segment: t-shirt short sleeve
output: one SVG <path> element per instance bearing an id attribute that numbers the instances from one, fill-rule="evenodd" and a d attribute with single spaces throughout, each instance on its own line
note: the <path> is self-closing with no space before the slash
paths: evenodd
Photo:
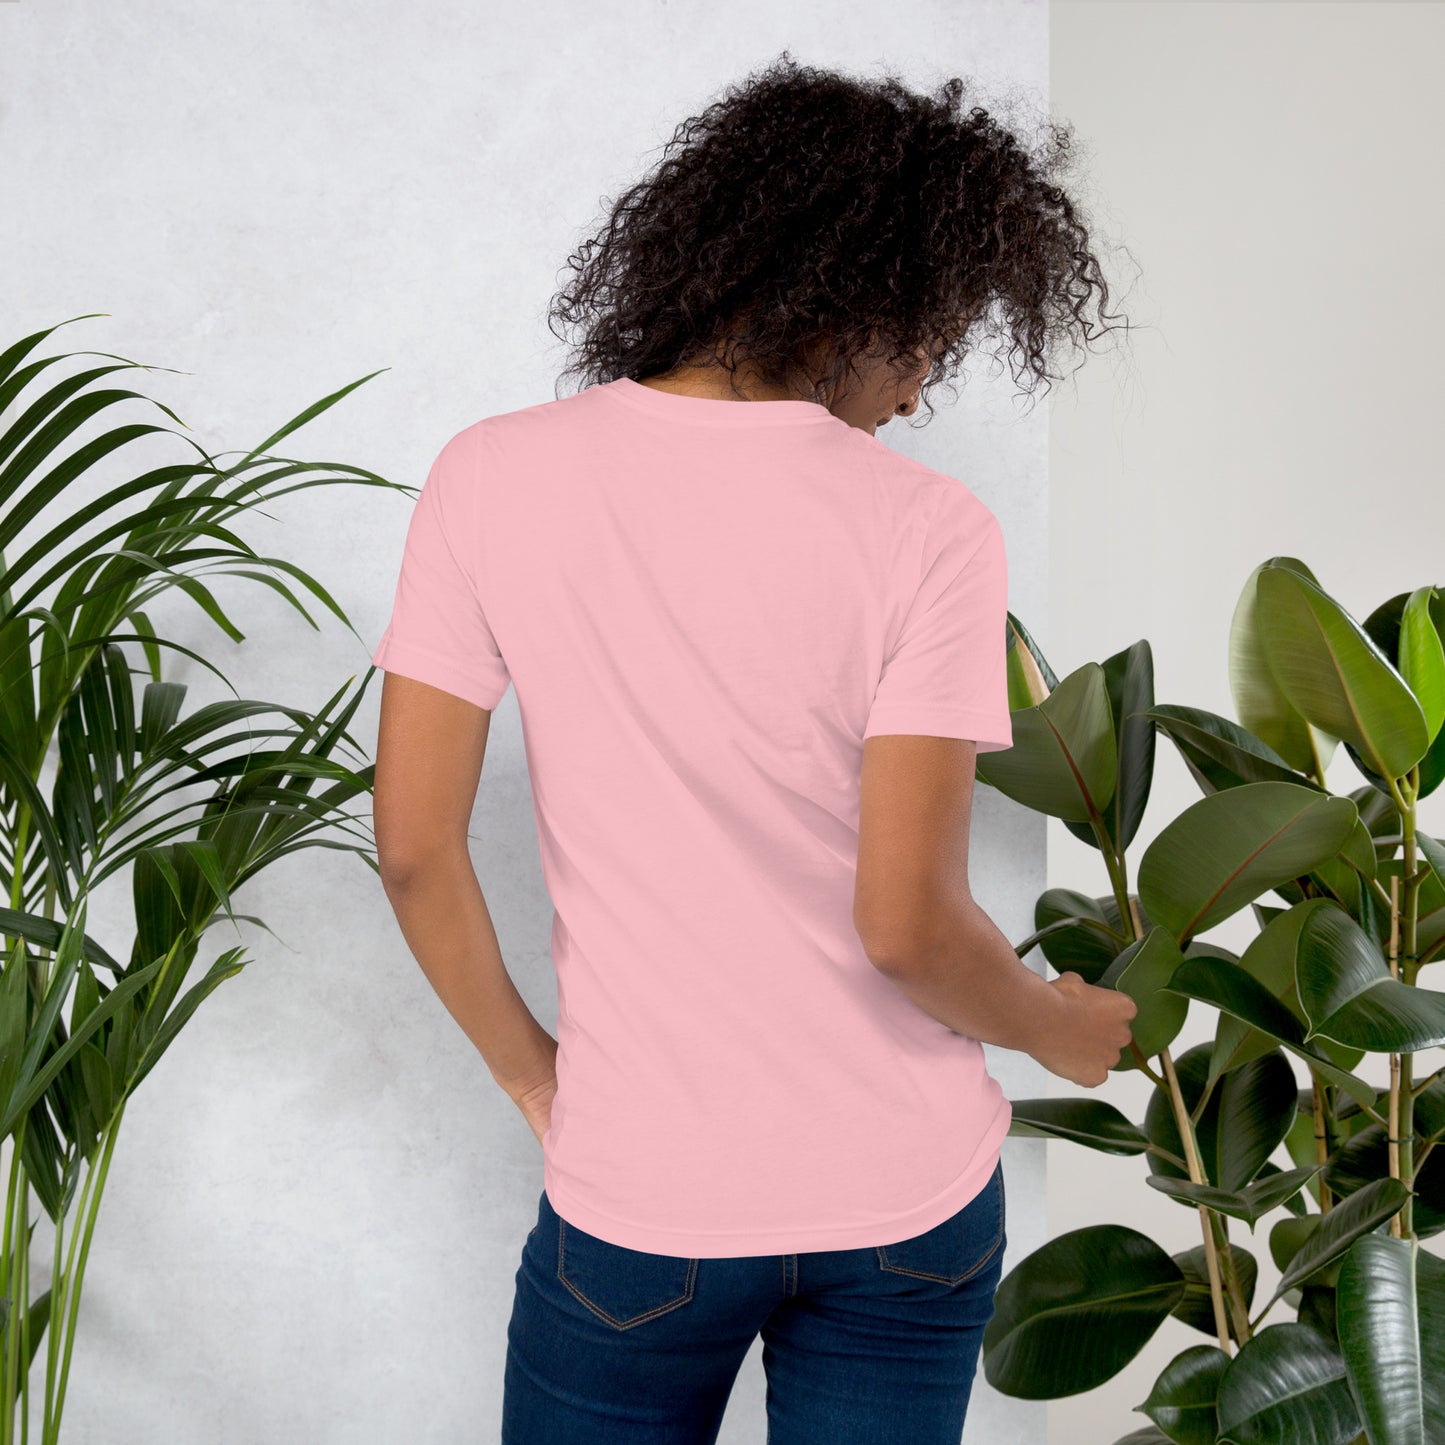
<path id="1" fill-rule="evenodd" d="M 475 544 L 478 537 L 476 445 L 466 430 L 451 439 L 433 462 L 411 514 L 389 623 L 371 659 L 380 668 L 437 687 L 489 711 L 498 706 L 511 677 L 483 609 L 475 582 Z"/>
<path id="2" fill-rule="evenodd" d="M 934 512 L 925 537 L 920 580 L 894 646 L 884 664 L 863 736 L 879 734 L 915 734 L 973 739 L 979 753 L 1013 746 L 1006 673 L 1007 568 L 1004 538 L 996 517 L 957 485 Z"/>

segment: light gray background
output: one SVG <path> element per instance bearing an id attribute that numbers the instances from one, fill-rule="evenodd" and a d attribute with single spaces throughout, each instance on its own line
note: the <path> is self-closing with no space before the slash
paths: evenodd
<path id="1" fill-rule="evenodd" d="M 551 397 L 563 353 L 541 319 L 563 261 L 608 196 L 648 165 L 678 122 L 787 45 L 801 61 L 875 73 L 886 62 L 920 85 L 963 71 L 1046 112 L 1047 9 L 1041 4 L 914 4 L 903 17 L 860 4 L 338 4 L 24 3 L 0 6 L 0 181 L 6 197 L 0 255 L 10 285 L 9 340 L 88 311 L 110 314 L 62 328 L 50 348 L 104 350 L 187 373 L 126 373 L 123 382 L 166 400 L 214 451 L 251 447 L 309 403 L 379 367 L 390 368 L 280 448 L 287 454 L 348 461 L 418 485 L 442 440 L 473 419 Z M 411 960 L 373 873 L 347 854 L 299 854 L 237 895 L 279 935 L 245 929 L 254 962 L 209 1000 L 128 1107 L 91 1256 L 64 1420 L 65 1439 L 90 1445 L 456 1445 L 497 1440 L 513 1272 L 542 1187 L 539 1146 Z M 264 588 L 220 586 L 248 638 L 235 648 L 179 596 L 157 611 L 157 626 L 220 663 L 242 694 L 314 708 L 367 662 L 388 616 L 409 506 L 400 494 L 336 487 L 290 496 L 242 529 L 255 547 L 294 558 L 334 591 L 360 636 L 330 621 L 313 633 Z M 1044 606 L 1046 499 L 1047 410 L 1020 419 L 1005 386 L 978 386 L 920 433 L 890 425 L 887 441 L 969 481 L 1014 536 L 1013 605 L 1037 619 Z M 549 925 L 513 692 L 495 715 L 473 825 L 475 862 L 511 973 L 546 1028 L 556 1029 Z M 974 886 L 1010 936 L 1022 936 L 1044 877 L 1044 823 L 980 787 Z M 1043 1142 L 1008 1140 L 1009 1266 L 1045 1240 Z M 1045 1406 L 998 1396 L 979 1376 L 968 1439 L 1042 1440 Z M 731 1398 L 722 1439 L 732 1445 L 764 1439 L 762 1346 L 754 1344 Z M 1046 1075 L 1025 1056 L 993 1054 L 991 1064 L 1010 1096 L 1044 1093 Z M 98 899 L 92 926 L 112 948 L 124 945 L 129 893 L 118 888 Z M 223 694 L 202 668 L 171 661 L 195 705 Z M 378 675 L 355 732 L 368 753 L 374 745 Z M 35 1242 L 35 1270 L 48 1269 L 47 1230 Z M 217 928 L 214 951 L 237 941 Z"/>
<path id="2" fill-rule="evenodd" d="M 1224 641 L 1239 585 L 1266 555 L 1301 555 L 1360 617 L 1390 592 L 1433 580 L 1444 513 L 1435 469 L 1437 262 L 1440 6 L 1403 4 L 913 3 L 899 7 L 734 4 L 263 4 L 241 7 L 24 1 L 0 7 L 0 260 L 9 283 L 9 340 L 85 311 L 111 313 L 61 329 L 52 347 L 109 351 L 188 373 L 128 373 L 125 380 L 173 405 L 212 450 L 250 447 L 309 402 L 381 366 L 390 368 L 282 448 L 418 482 L 439 441 L 472 419 L 549 396 L 562 353 L 541 320 L 559 265 L 598 207 L 652 158 L 677 121 L 787 44 L 802 61 L 874 72 L 884 62 L 917 83 L 974 74 L 991 102 L 1015 90 L 1076 123 L 1096 219 L 1132 249 L 1110 271 L 1139 330 L 1028 414 L 983 362 L 924 431 L 891 424 L 882 439 L 968 481 L 1001 517 L 1010 543 L 1011 602 L 1063 672 L 1149 636 L 1163 698 L 1230 712 Z M 280 937 L 247 930 L 253 963 L 205 1006 L 129 1107 L 93 1249 L 65 1418 L 65 1439 L 102 1445 L 495 1440 L 512 1273 L 542 1182 L 537 1144 L 410 960 L 370 870 L 337 853 L 309 852 L 241 895 Z M 327 621 L 313 633 L 260 588 L 220 588 L 248 636 L 237 649 L 177 600 L 157 621 L 222 664 L 241 694 L 314 707 L 366 663 L 386 618 L 407 512 L 401 496 L 332 487 L 287 499 L 245 531 L 258 549 L 294 558 L 334 590 L 360 635 Z M 548 922 L 512 694 L 496 716 L 473 827 L 474 855 L 510 968 L 546 1027 L 556 1026 Z M 1010 1138 L 1008 1269 L 1051 1235 L 1092 1222 L 1129 1222 L 1174 1250 L 1198 1242 L 1192 1215 L 1146 1187 L 1142 1162 Z M 971 868 L 975 889 L 1009 937 L 1022 938 L 1044 883 L 1102 891 L 1095 854 L 981 786 Z M 1055 1439 L 1105 1445 L 1145 1421 L 1132 1410 L 1169 1357 L 1205 1337 L 1169 1321 L 1129 1369 L 1099 1390 L 1048 1406 L 1000 1398 L 980 1376 L 965 1440 Z M 756 1346 L 734 1390 L 723 1441 L 761 1442 L 763 1380 Z M 1196 794 L 1183 767 L 1161 746 L 1154 802 L 1132 856 Z M 991 1050 L 990 1062 L 1012 1098 L 1072 1091 L 1019 1056 Z M 92 922 L 109 944 L 125 940 L 126 893 L 103 896 Z M 1137 1117 L 1146 1095 L 1132 1075 L 1099 1090 Z M 198 706 L 220 690 L 194 665 L 170 663 Z M 356 734 L 374 744 L 376 679 Z M 1342 757 L 1330 779 L 1343 792 L 1356 785 Z M 37 1232 L 33 1270 L 46 1269 L 48 1235 Z M 1205 1036 L 1199 1009 L 1177 1050 Z M 1259 1235 L 1262 1291 L 1276 1278 Z"/>
<path id="3" fill-rule="evenodd" d="M 1048 652 L 1060 675 L 1147 637 L 1153 646 L 1158 699 L 1234 715 L 1226 668 L 1229 620 L 1249 571 L 1272 555 L 1299 556 L 1358 619 L 1400 590 L 1440 582 L 1444 521 L 1438 441 L 1442 299 L 1436 280 L 1443 222 L 1438 143 L 1443 109 L 1436 62 L 1445 41 L 1445 11 L 1439 4 L 1061 3 L 1050 15 L 1052 108 L 1076 123 L 1101 221 L 1126 241 L 1142 272 L 1125 306 L 1138 323 L 1125 361 L 1095 361 L 1051 398 Z M 1197 1216 L 1147 1186 L 1143 1159 L 1115 1159 L 1062 1144 L 1048 1146 L 1050 1235 L 1101 1221 L 1132 1224 L 1172 1252 L 1201 1243 Z M 1132 1412 L 1174 1354 L 1209 1337 L 1168 1319 L 1137 1358 L 1104 1387 L 1049 1406 L 1051 1445 L 1107 1445 L 1148 1419 Z M 1200 794 L 1181 761 L 1161 740 L 1151 806 L 1130 853 L 1131 882 L 1149 841 Z M 1096 854 L 1050 822 L 1048 883 L 1099 894 L 1106 890 Z M 1234 1221 L 1230 1233 L 1260 1260 L 1256 1308 L 1279 1281 L 1267 1245 L 1272 1216 L 1250 1232 Z M 1150 1085 L 1134 1073 L 1114 1076 L 1097 1093 L 1140 1119 Z M 1208 934 L 1226 948 L 1241 949 L 1256 932 L 1246 912 Z M 1212 1035 L 1214 1011 L 1195 1005 L 1174 1054 Z M 1327 779 L 1343 794 L 1362 783 L 1341 746 Z M 1436 837 L 1445 825 L 1445 795 L 1424 801 L 1420 826 Z M 1383 1055 L 1361 1070 L 1380 1087 L 1389 1081 Z M 1419 1056 L 1417 1077 L 1440 1065 L 1440 1049 Z M 1421 975 L 1426 987 L 1445 988 L 1443 965 Z M 1294 1317 L 1277 1304 L 1268 1322 Z"/>

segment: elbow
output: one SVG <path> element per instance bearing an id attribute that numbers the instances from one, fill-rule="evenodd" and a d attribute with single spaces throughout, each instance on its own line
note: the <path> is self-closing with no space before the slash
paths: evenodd
<path id="1" fill-rule="evenodd" d="M 378 870 L 384 891 L 388 897 L 393 898 L 412 892 L 419 886 L 457 867 L 465 861 L 469 866 L 469 857 L 464 849 L 459 857 L 455 849 L 442 850 L 433 847 L 425 849 L 378 848 L 377 858 Z"/>
<path id="2" fill-rule="evenodd" d="M 867 958 L 880 972 L 892 976 L 916 975 L 927 972 L 939 958 L 956 958 L 967 949 L 963 936 L 968 927 L 972 906 L 971 902 L 962 905 L 941 903 L 917 911 L 907 918 L 882 922 L 854 917 L 854 925 Z"/>
<path id="3" fill-rule="evenodd" d="M 384 892 L 390 897 L 395 897 L 411 888 L 421 871 L 414 860 L 402 860 L 387 854 L 378 853 L 378 871 Z"/>
<path id="4" fill-rule="evenodd" d="M 881 925 L 876 922 L 860 922 L 855 918 L 855 927 L 865 954 L 876 969 L 887 975 L 899 975 L 915 972 L 931 950 L 923 931 L 916 926 Z"/>

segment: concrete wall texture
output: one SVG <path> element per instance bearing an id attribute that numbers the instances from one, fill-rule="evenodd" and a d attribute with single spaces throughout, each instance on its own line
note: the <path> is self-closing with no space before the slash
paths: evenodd
<path id="1" fill-rule="evenodd" d="M 1442 217 L 1433 175 L 1440 6 L 913 0 L 888 12 L 860 4 L 563 3 L 382 5 L 370 0 L 198 7 L 167 0 L 0 5 L 0 245 L 11 340 L 85 312 L 108 314 L 61 328 L 48 348 L 112 352 L 176 372 L 122 372 L 120 381 L 173 406 L 210 450 L 249 449 L 309 403 L 381 367 L 385 370 L 282 446 L 417 485 L 439 442 L 474 418 L 550 397 L 564 354 L 542 320 L 564 258 L 609 197 L 651 161 L 678 121 L 786 46 L 802 61 L 931 84 L 957 73 L 1024 126 L 1051 111 L 1078 127 L 1083 195 L 1106 235 L 1129 246 L 1108 264 L 1136 330 L 1027 412 L 982 364 L 925 428 L 889 425 L 884 441 L 968 481 L 1000 516 L 1010 543 L 1011 602 L 1063 672 L 1149 636 L 1162 698 L 1229 712 L 1224 638 L 1240 584 L 1262 557 L 1300 555 L 1360 616 L 1391 590 L 1428 581 L 1442 515 L 1426 467 L 1438 294 L 1417 286 Z M 206 1003 L 129 1105 L 92 1248 L 63 1429 L 82 1445 L 495 1441 L 513 1274 L 542 1180 L 538 1145 L 411 960 L 372 872 L 349 854 L 314 851 L 268 870 L 237 901 L 274 929 L 214 934 L 216 949 L 245 942 L 253 962 Z M 408 504 L 392 491 L 328 487 L 288 496 L 244 535 L 323 580 L 353 621 L 307 629 L 277 597 L 237 580 L 215 586 L 247 636 L 237 647 L 176 595 L 155 610 L 159 629 L 219 663 L 240 694 L 313 708 L 366 665 L 388 614 Z M 514 695 L 496 715 L 472 826 L 474 860 L 512 976 L 546 1028 L 556 1027 L 549 926 Z M 1009 1267 L 1061 1231 L 1098 1221 L 1129 1222 L 1175 1250 L 1198 1242 L 1194 1216 L 1146 1186 L 1143 1163 L 1024 1138 L 1007 1140 Z M 973 889 L 1010 938 L 1030 933 L 1033 901 L 1049 883 L 1103 892 L 1094 856 L 1057 828 L 980 786 L 970 851 Z M 979 1374 L 965 1440 L 1108 1444 L 1145 1420 L 1132 1412 L 1165 1361 L 1201 1337 L 1170 1321 L 1123 1375 L 1087 1395 L 1047 1405 L 1001 1397 Z M 755 1345 L 729 1403 L 723 1445 L 762 1441 L 765 1380 Z M 1195 795 L 1185 771 L 1162 747 L 1154 800 L 1134 854 Z M 1012 1098 L 1071 1092 L 1026 1057 L 991 1049 L 990 1064 Z M 91 930 L 117 946 L 128 937 L 129 890 L 119 882 L 96 895 Z M 190 685 L 187 708 L 230 694 L 205 668 L 173 655 L 167 675 Z M 1146 1089 L 1132 1074 L 1097 1091 L 1139 1118 Z M 377 677 L 352 731 L 368 756 L 375 740 Z M 49 1231 L 37 1228 L 32 1270 L 48 1269 Z M 1199 1009 L 1178 1048 L 1207 1036 Z"/>

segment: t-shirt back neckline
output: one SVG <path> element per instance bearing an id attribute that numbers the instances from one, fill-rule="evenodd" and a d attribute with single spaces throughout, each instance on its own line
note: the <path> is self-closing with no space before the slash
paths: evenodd
<path id="1" fill-rule="evenodd" d="M 763 424 L 806 424 L 839 420 L 822 404 L 800 399 L 750 401 L 703 397 L 662 391 L 624 376 L 600 385 L 602 389 L 629 405 L 665 419 L 729 427 Z"/>

